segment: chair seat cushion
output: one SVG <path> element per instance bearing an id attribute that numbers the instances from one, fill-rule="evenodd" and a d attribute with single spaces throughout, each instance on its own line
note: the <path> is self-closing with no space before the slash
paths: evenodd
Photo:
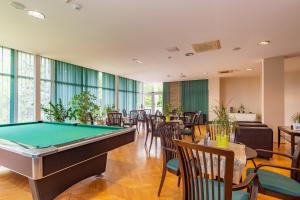
<path id="1" fill-rule="evenodd" d="M 167 164 L 167 168 L 173 170 L 174 171 L 178 171 L 179 169 L 179 160 L 177 159 L 172 159 L 168 161 Z"/>
<path id="2" fill-rule="evenodd" d="M 248 200 L 249 198 L 249 193 L 242 191 L 244 190 L 239 190 L 237 191 L 233 191 L 232 194 L 232 200 Z M 212 199 L 212 192 L 211 194 L 212 186 L 212 182 L 214 182 L 214 193 L 215 199 L 218 199 L 218 182 L 216 180 L 212 181 L 213 180 L 208 180 L 209 194 L 209 199 Z M 223 193 L 224 195 L 224 184 L 222 181 L 220 184 L 220 198 L 221 200 L 225 199 Z M 203 186 L 204 192 L 204 199 L 206 199 L 206 186 L 205 182 Z M 200 192 L 200 182 L 198 179 L 199 183 L 199 195 L 201 195 Z"/>
<path id="3" fill-rule="evenodd" d="M 298 197 L 300 197 L 300 183 L 294 180 L 289 177 L 270 171 L 261 169 L 257 171 L 258 177 L 263 189 L 282 194 Z M 255 169 L 251 168 L 247 170 L 247 174 L 253 173 Z"/>
<path id="4" fill-rule="evenodd" d="M 181 134 L 186 135 L 191 135 L 192 134 L 192 130 L 190 129 L 183 129 L 182 131 L 181 129 Z"/>

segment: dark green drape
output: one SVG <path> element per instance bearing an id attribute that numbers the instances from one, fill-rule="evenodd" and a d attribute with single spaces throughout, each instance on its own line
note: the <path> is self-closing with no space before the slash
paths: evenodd
<path id="1" fill-rule="evenodd" d="M 115 106 L 115 75 L 114 75 L 107 73 L 102 73 L 102 100 L 101 105 L 104 106 Z"/>
<path id="2" fill-rule="evenodd" d="M 195 80 L 191 81 L 183 81 L 181 87 L 181 96 L 182 106 L 184 111 L 200 111 L 205 114 L 208 115 L 208 80 Z"/>
<path id="3" fill-rule="evenodd" d="M 84 91 L 88 91 L 97 97 L 98 95 L 98 72 L 95 70 L 89 69 L 79 66 L 59 61 L 55 61 L 55 100 L 62 99 L 63 104 L 66 105 L 72 100 L 73 96 L 80 93 Z"/>
<path id="4" fill-rule="evenodd" d="M 164 82 L 163 85 L 163 107 L 164 109 L 166 105 L 170 103 L 170 83 L 168 82 Z"/>
<path id="5" fill-rule="evenodd" d="M 119 99 L 119 110 L 121 111 L 124 109 L 128 112 L 132 110 L 138 109 L 137 108 L 138 99 L 140 96 L 140 83 L 137 81 L 129 79 L 123 77 L 119 77 L 119 89 L 118 93 Z"/>

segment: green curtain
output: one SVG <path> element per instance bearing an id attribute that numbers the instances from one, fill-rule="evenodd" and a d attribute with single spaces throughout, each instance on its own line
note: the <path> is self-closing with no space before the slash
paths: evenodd
<path id="1" fill-rule="evenodd" d="M 99 75 L 98 71 L 90 69 L 84 68 L 83 71 L 83 89 L 84 91 L 88 91 L 92 94 L 97 97 L 98 95 L 99 86 L 98 83 L 98 78 L 99 80 L 98 73 Z"/>
<path id="2" fill-rule="evenodd" d="M 208 80 L 195 80 L 191 81 L 184 81 L 180 84 L 182 84 L 181 89 L 181 99 L 184 112 L 185 111 L 200 111 L 205 114 L 208 115 Z"/>
<path id="3" fill-rule="evenodd" d="M 119 99 L 119 110 L 121 111 L 124 109 L 128 112 L 132 110 L 137 109 L 138 105 L 138 98 L 140 98 L 140 82 L 136 81 L 137 80 L 128 79 L 123 77 L 119 77 L 119 89 L 118 93 Z"/>
<path id="4" fill-rule="evenodd" d="M 102 99 L 101 106 L 115 106 L 115 75 L 114 75 L 107 73 L 102 73 Z"/>
<path id="5" fill-rule="evenodd" d="M 168 82 L 164 82 L 163 85 L 163 107 L 164 109 L 166 105 L 170 103 L 170 83 Z"/>
<path id="6" fill-rule="evenodd" d="M 63 104 L 65 105 L 69 104 L 72 99 L 74 95 L 81 93 L 83 90 L 83 68 L 72 64 L 66 63 L 59 61 L 55 61 L 55 98 L 56 102 L 60 99 L 61 99 Z"/>

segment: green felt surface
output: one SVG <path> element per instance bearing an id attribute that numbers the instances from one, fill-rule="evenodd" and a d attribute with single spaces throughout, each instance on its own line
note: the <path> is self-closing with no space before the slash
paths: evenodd
<path id="1" fill-rule="evenodd" d="M 35 148 L 45 148 L 51 146 L 60 145 L 80 140 L 94 137 L 101 136 L 116 132 L 124 128 L 116 127 L 97 126 L 81 125 L 75 126 L 71 124 L 57 123 L 47 123 L 45 122 L 41 123 L 27 123 L 7 125 L 0 126 L 0 139 L 7 140 L 16 143 Z"/>

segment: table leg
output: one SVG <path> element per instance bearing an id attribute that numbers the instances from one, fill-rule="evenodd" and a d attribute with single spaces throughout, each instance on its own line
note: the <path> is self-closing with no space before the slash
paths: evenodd
<path id="1" fill-rule="evenodd" d="M 280 139 L 281 137 L 280 136 L 281 132 L 279 126 L 278 128 L 278 149 L 280 146 Z"/>
<path id="2" fill-rule="evenodd" d="M 293 156 L 294 155 L 295 141 L 295 135 L 293 134 L 291 134 L 291 155 Z"/>
<path id="3" fill-rule="evenodd" d="M 99 175 L 105 171 L 107 158 L 107 153 L 106 153 L 87 161 L 61 171 L 44 178 L 36 180 L 29 179 L 29 184 L 32 192 L 33 200 L 52 200 L 61 193 L 74 184 L 86 178 L 90 177 L 94 175 Z"/>

